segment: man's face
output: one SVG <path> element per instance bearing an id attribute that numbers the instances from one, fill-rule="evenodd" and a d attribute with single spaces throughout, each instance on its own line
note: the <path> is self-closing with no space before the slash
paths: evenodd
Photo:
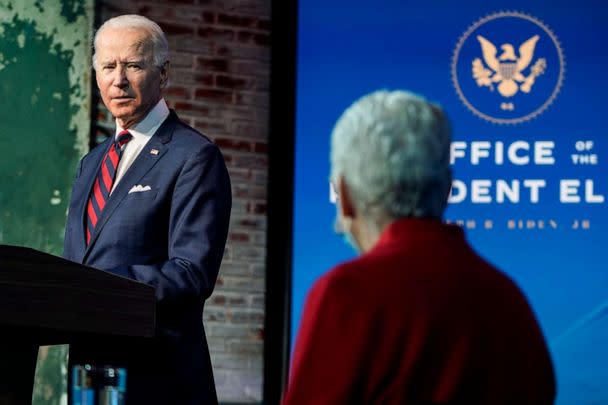
<path id="1" fill-rule="evenodd" d="M 152 55 L 152 46 L 146 31 L 140 29 L 106 28 L 99 35 L 96 45 L 96 81 L 104 103 L 123 128 L 129 128 L 142 120 L 161 98 L 161 88 L 167 80 L 167 68 L 154 66 Z"/>

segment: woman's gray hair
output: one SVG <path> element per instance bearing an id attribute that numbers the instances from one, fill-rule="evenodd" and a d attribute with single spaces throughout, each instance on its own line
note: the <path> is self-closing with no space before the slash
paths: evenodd
<path id="1" fill-rule="evenodd" d="M 448 191 L 451 185 L 451 173 L 449 164 L 450 128 L 447 118 L 441 108 L 412 93 L 403 91 L 377 91 L 361 98 L 346 110 L 337 122 L 332 134 L 331 157 L 332 172 L 331 177 L 334 182 L 341 176 L 345 181 L 356 208 L 366 217 L 376 223 L 406 217 L 441 218 L 446 207 Z"/>
<path id="2" fill-rule="evenodd" d="M 93 67 L 96 68 L 96 57 L 95 53 L 99 36 L 102 31 L 107 28 L 140 29 L 147 31 L 152 48 L 153 62 L 155 66 L 162 67 L 169 59 L 169 49 L 168 42 L 162 30 L 158 24 L 151 20 L 143 16 L 134 14 L 128 14 L 112 18 L 103 23 L 97 31 L 95 35 L 93 44 L 94 48 L 94 52 L 92 57 Z"/>

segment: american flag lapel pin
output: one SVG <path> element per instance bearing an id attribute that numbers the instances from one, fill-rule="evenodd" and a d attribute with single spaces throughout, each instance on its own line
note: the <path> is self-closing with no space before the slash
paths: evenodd
<path id="1" fill-rule="evenodd" d="M 151 149 L 150 152 L 150 154 L 154 155 L 158 155 L 159 154 L 159 150 L 157 149 Z"/>

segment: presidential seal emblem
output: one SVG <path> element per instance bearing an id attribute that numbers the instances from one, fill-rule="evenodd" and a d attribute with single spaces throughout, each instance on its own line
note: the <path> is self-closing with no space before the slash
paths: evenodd
<path id="1" fill-rule="evenodd" d="M 532 16 L 518 12 L 501 12 L 492 14 L 477 21 L 461 36 L 454 50 L 451 70 L 453 83 L 459 97 L 466 107 L 476 115 L 488 121 L 498 124 L 517 124 L 533 119 L 547 109 L 557 97 L 564 79 L 565 61 L 561 46 L 555 34 L 544 23 Z"/>

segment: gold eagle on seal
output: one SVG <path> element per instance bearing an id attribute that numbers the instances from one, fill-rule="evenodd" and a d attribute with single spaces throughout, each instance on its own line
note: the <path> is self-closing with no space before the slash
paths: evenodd
<path id="1" fill-rule="evenodd" d="M 546 68 L 546 58 L 538 58 L 526 77 L 523 73 L 532 61 L 539 36 L 535 35 L 521 44 L 519 48 L 519 57 L 515 54 L 514 45 L 507 43 L 500 46 L 502 53 L 497 57 L 498 50 L 494 44 L 479 34 L 477 38 L 480 43 L 484 62 L 479 58 L 474 59 L 472 63 L 472 72 L 478 86 L 487 86 L 493 92 L 495 83 L 498 83 L 497 90 L 504 97 L 512 97 L 520 90 L 525 93 L 529 93 L 537 77 L 543 74 Z"/>

